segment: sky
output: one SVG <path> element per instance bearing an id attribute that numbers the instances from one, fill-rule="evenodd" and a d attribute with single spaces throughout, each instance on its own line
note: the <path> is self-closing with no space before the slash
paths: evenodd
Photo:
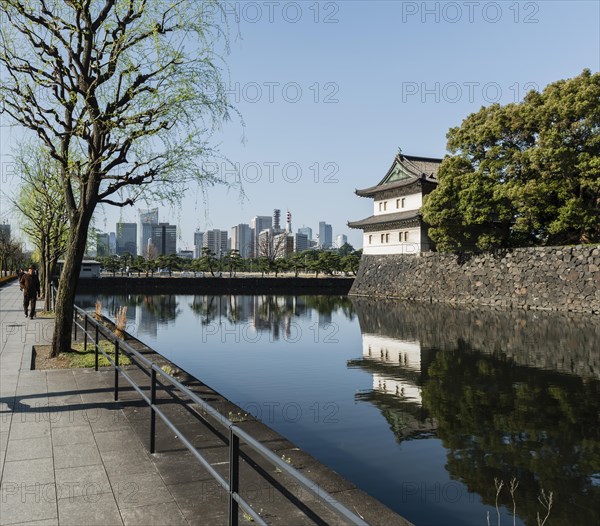
<path id="1" fill-rule="evenodd" d="M 229 99 L 243 117 L 225 124 L 213 138 L 223 157 L 232 161 L 238 174 L 225 162 L 218 164 L 219 173 L 230 183 L 240 182 L 242 187 L 209 187 L 206 202 L 201 191 L 192 187 L 179 207 L 160 207 L 160 221 L 178 224 L 178 249 L 192 249 L 194 230 L 229 229 L 234 225 L 248 222 L 256 215 L 271 215 L 275 208 L 291 212 L 293 232 L 305 225 L 317 232 L 319 220 L 333 224 L 333 235 L 346 234 L 354 248 L 362 248 L 361 232 L 347 228 L 347 221 L 361 219 L 372 214 L 372 200 L 355 196 L 354 189 L 376 185 L 387 171 L 400 147 L 404 154 L 442 158 L 446 152 L 446 134 L 451 127 L 459 126 L 466 116 L 489 104 L 517 102 L 531 89 L 541 90 L 550 82 L 579 75 L 584 68 L 600 71 L 600 1 L 488 1 L 442 2 L 358 1 L 270 1 L 229 2 L 228 15 L 232 49 L 226 59 L 230 80 Z M 11 177 L 11 151 L 22 135 L 2 117 L 0 130 L 1 190 L 6 193 L 16 186 Z M 106 205 L 96 211 L 95 226 L 102 231 L 115 231 L 116 221 L 137 222 L 139 206 L 117 209 Z M 0 208 L 0 222 L 17 223 L 4 198 Z"/>

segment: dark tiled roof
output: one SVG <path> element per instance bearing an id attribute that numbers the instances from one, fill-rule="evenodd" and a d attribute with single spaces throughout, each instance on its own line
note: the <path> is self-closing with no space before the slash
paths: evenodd
<path id="1" fill-rule="evenodd" d="M 419 211 L 415 210 L 408 211 L 386 214 L 374 215 L 358 221 L 348 222 L 348 226 L 351 228 L 362 228 L 373 225 L 382 224 L 398 221 L 404 221 L 414 219 L 420 217 Z"/>
<path id="2" fill-rule="evenodd" d="M 379 192 L 406 186 L 413 184 L 419 181 L 425 181 L 437 184 L 437 172 L 443 159 L 428 158 L 398 154 L 395 158 L 390 168 L 383 179 L 377 185 L 367 188 L 355 191 L 356 194 L 363 197 L 372 197 Z M 408 176 L 406 179 L 397 180 L 389 183 L 383 183 L 389 178 L 397 163 L 399 163 Z"/>

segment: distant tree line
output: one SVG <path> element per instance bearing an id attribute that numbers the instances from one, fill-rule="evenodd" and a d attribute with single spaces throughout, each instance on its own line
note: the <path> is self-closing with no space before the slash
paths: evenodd
<path id="1" fill-rule="evenodd" d="M 130 275 L 151 276 L 160 269 L 166 270 L 171 274 L 175 271 L 204 272 L 212 276 L 223 275 L 234 277 L 237 272 L 250 272 L 277 276 L 282 273 L 291 274 L 297 277 L 301 273 L 310 273 L 316 276 L 341 274 L 353 276 L 358 272 L 362 250 L 355 251 L 351 245 L 347 244 L 338 250 L 308 250 L 285 257 L 273 259 L 265 256 L 256 258 L 241 258 L 238 250 L 231 250 L 221 257 L 217 257 L 213 251 L 205 247 L 200 258 L 190 259 L 174 255 L 160 255 L 154 258 L 145 258 L 139 255 L 124 254 L 120 256 L 109 256 L 97 258 L 105 271 L 123 275 L 128 267 Z"/>

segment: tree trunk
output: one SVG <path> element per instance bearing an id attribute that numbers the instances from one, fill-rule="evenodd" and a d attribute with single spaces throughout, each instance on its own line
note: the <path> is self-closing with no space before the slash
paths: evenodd
<path id="1" fill-rule="evenodd" d="M 51 356 L 56 357 L 62 352 L 70 351 L 74 308 L 74 300 L 86 244 L 88 228 L 93 209 L 81 218 L 73 228 L 67 247 L 64 264 L 60 278 L 56 301 L 56 314 Z"/>

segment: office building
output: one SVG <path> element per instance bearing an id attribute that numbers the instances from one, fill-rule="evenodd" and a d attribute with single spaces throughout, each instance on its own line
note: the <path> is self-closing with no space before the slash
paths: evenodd
<path id="1" fill-rule="evenodd" d="M 135 257 L 137 253 L 137 223 L 123 223 L 121 222 L 116 224 L 116 251 L 117 255 L 129 254 Z"/>
<path id="2" fill-rule="evenodd" d="M 158 225 L 154 225 L 152 231 L 151 241 L 157 251 L 157 255 L 167 255 L 176 254 L 177 226 L 166 223 L 159 223 Z"/>
<path id="3" fill-rule="evenodd" d="M 313 233 L 311 228 L 309 227 L 303 227 L 298 229 L 298 233 L 306 235 L 306 236 L 309 242 L 310 241 L 313 239 Z"/>
<path id="4" fill-rule="evenodd" d="M 204 234 L 205 233 L 198 230 L 194 233 L 194 258 L 200 258 L 202 255 L 202 250 L 203 244 Z"/>
<path id="5" fill-rule="evenodd" d="M 258 241 L 260 233 L 265 230 L 272 228 L 272 218 L 268 216 L 255 216 L 251 221 L 250 225 L 253 231 L 252 244 L 252 248 L 251 252 L 254 257 L 258 257 Z"/>
<path id="6" fill-rule="evenodd" d="M 110 232 L 109 235 L 109 255 L 116 255 L 117 241 L 117 240 L 115 232 Z"/>
<path id="7" fill-rule="evenodd" d="M 205 247 L 212 251 L 218 259 L 226 255 L 228 251 L 228 235 L 227 231 L 216 229 L 205 231 L 203 239 L 203 247 Z"/>
<path id="8" fill-rule="evenodd" d="M 145 210 L 139 210 L 139 218 L 140 228 L 138 233 L 139 235 L 139 240 L 138 247 L 140 251 L 140 255 L 147 256 L 148 241 L 152 238 L 153 232 L 153 227 L 157 225 L 159 221 L 158 216 L 158 207 L 153 209 Z"/>
<path id="9" fill-rule="evenodd" d="M 98 233 L 96 236 L 96 257 L 105 257 L 109 256 L 110 252 L 109 247 L 109 233 Z"/>
<path id="10" fill-rule="evenodd" d="M 253 231 L 248 224 L 240 224 L 232 227 L 231 244 L 231 250 L 239 250 L 240 257 L 244 258 L 248 258 L 252 256 L 252 251 L 253 243 L 252 241 Z"/>
<path id="11" fill-rule="evenodd" d="M 335 248 L 339 248 L 338 249 L 345 245 L 347 242 L 347 236 L 342 234 L 340 234 L 336 236 L 335 241 Z"/>
<path id="12" fill-rule="evenodd" d="M 293 237 L 294 241 L 294 252 L 298 253 L 309 249 L 309 240 L 306 234 L 298 233 Z"/>
<path id="13" fill-rule="evenodd" d="M 327 249 L 332 248 L 332 226 L 323 221 L 319 222 L 319 244 L 320 248 Z"/>
<path id="14" fill-rule="evenodd" d="M 273 220 L 272 227 L 275 232 L 277 232 L 281 231 L 280 220 L 281 214 L 281 210 L 279 209 L 274 209 L 273 214 Z"/>

